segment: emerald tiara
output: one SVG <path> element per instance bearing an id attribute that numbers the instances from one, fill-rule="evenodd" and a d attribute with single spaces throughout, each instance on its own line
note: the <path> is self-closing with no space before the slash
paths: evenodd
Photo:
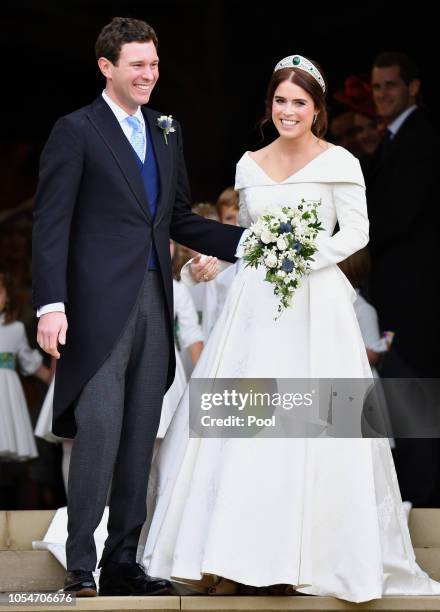
<path id="1" fill-rule="evenodd" d="M 325 82 L 320 72 L 312 62 L 306 58 L 300 55 L 291 55 L 279 61 L 274 68 L 274 72 L 281 69 L 288 68 L 298 68 L 307 72 L 314 77 L 321 87 L 324 93 L 326 92 Z"/>

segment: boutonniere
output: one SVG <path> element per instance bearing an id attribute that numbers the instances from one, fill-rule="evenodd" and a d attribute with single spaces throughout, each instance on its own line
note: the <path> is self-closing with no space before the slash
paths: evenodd
<path id="1" fill-rule="evenodd" d="M 175 128 L 173 126 L 173 122 L 172 115 L 167 116 L 165 115 L 161 115 L 157 120 L 157 124 L 159 128 L 163 131 L 163 133 L 166 144 L 168 144 L 167 137 L 169 133 L 175 132 Z"/>

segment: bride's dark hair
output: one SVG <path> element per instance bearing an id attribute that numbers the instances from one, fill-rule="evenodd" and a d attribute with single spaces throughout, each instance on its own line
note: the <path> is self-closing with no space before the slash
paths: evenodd
<path id="1" fill-rule="evenodd" d="M 293 67 L 289 68 L 284 68 L 274 72 L 270 80 L 267 90 L 265 102 L 265 114 L 258 124 L 262 136 L 264 139 L 263 128 L 271 121 L 272 115 L 272 104 L 275 91 L 282 82 L 287 81 L 294 83 L 306 91 L 312 98 L 316 109 L 318 113 L 316 121 L 312 126 L 312 131 L 318 138 L 322 138 L 325 134 L 328 126 L 328 121 L 325 94 L 320 85 L 314 77 L 302 69 Z M 313 60 L 309 60 L 314 64 L 321 74 L 325 82 L 326 87 L 326 91 L 328 90 L 326 77 L 318 63 Z"/>

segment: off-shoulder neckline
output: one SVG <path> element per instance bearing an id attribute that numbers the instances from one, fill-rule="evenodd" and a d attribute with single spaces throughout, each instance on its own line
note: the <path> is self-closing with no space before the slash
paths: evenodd
<path id="1" fill-rule="evenodd" d="M 245 156 L 251 160 L 255 166 L 259 169 L 262 174 L 274 184 L 281 185 L 287 182 L 307 168 L 316 161 L 316 160 L 330 151 L 334 149 L 343 148 L 338 145 L 332 145 L 322 152 L 317 155 L 313 158 L 297 171 L 287 177 L 282 181 L 277 181 L 270 177 L 267 173 L 255 159 L 250 155 L 250 151 L 245 151 Z"/>

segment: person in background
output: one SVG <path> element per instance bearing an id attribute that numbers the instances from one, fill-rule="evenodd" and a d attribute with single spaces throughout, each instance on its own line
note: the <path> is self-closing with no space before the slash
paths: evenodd
<path id="1" fill-rule="evenodd" d="M 370 271 L 371 263 L 368 248 L 364 247 L 341 262 L 338 265 L 356 291 L 356 298 L 353 305 L 365 346 L 369 363 L 374 377 L 379 378 L 378 368 L 390 346 L 392 334 L 388 332 L 381 333 L 379 326 L 377 313 L 375 309 L 362 295 L 362 289 Z M 380 429 L 385 426 L 388 433 L 392 432 L 392 426 L 387 406 L 385 395 L 380 384 L 376 384 L 374 390 L 374 406 Z M 390 438 L 391 448 L 395 447 L 394 439 Z M 382 433 L 386 433 L 382 430 L 378 429 Z"/>
<path id="2" fill-rule="evenodd" d="M 207 283 L 198 283 L 188 288 L 189 289 L 197 311 L 199 324 L 202 324 L 206 287 Z M 205 218 L 218 221 L 219 217 L 215 206 L 208 202 L 199 202 L 192 205 L 192 212 L 193 212 Z M 194 258 L 198 261 L 197 257 L 200 256 L 200 260 L 203 260 L 203 256 L 188 247 L 179 244 L 178 253 L 176 253 L 176 262 L 182 267 L 189 259 Z M 189 361 L 185 356 L 183 360 L 185 365 L 185 369 L 188 376 L 193 368 Z M 179 279 L 179 275 L 173 278 Z"/>
<path id="3" fill-rule="evenodd" d="M 362 288 L 368 276 L 371 266 L 371 261 L 368 248 L 364 247 L 338 264 L 339 267 L 351 283 L 357 294 L 357 298 L 354 303 L 355 310 L 367 351 L 367 355 L 371 367 L 376 367 L 387 350 L 389 341 L 387 334 L 381 334 L 379 326 L 377 313 L 375 309 L 362 295 Z"/>
<path id="4" fill-rule="evenodd" d="M 215 205 L 218 217 L 221 223 L 233 225 L 239 225 L 238 221 L 239 209 L 239 197 L 237 191 L 235 191 L 233 186 L 229 186 L 220 194 Z"/>
<path id="5" fill-rule="evenodd" d="M 34 375 L 48 385 L 50 378 L 50 371 L 42 362 L 42 356 L 39 351 L 30 349 L 23 322 L 17 320 L 18 316 L 13 279 L 5 268 L 0 268 L 0 416 L 0 459 L 10 461 L 21 461 L 34 458 L 38 455 L 27 405 L 22 386 L 16 370 L 17 362 L 23 375 Z"/>
<path id="6" fill-rule="evenodd" d="M 187 377 L 182 357 L 186 357 L 192 371 L 198 360 L 203 349 L 203 335 L 194 303 L 189 290 L 182 282 L 173 277 L 173 288 L 175 323 L 175 340 L 176 374 L 173 382 L 164 397 L 160 422 L 157 434 L 156 445 L 156 451 L 159 446 L 158 442 L 164 437 L 187 383 Z M 174 258 L 177 250 L 175 242 L 170 239 L 170 249 L 174 273 Z"/>
<path id="7" fill-rule="evenodd" d="M 221 271 L 221 273 L 210 282 L 205 285 L 202 320 L 202 328 L 205 339 L 208 338 L 220 314 L 225 302 L 227 294 L 241 264 L 240 260 L 233 265 Z M 216 208 L 219 219 L 221 223 L 235 225 L 239 225 L 239 198 L 238 193 L 233 186 L 228 186 L 219 196 L 216 203 Z"/>
<path id="8" fill-rule="evenodd" d="M 209 202 L 201 202 L 195 203 L 192 207 L 192 212 L 197 214 L 205 218 L 217 221 L 219 220 L 219 216 L 216 209 L 216 206 Z"/>
<path id="9" fill-rule="evenodd" d="M 362 165 L 363 157 L 372 155 L 380 144 L 382 137 L 377 113 L 375 108 L 370 84 L 356 75 L 350 75 L 345 81 L 343 90 L 335 92 L 333 97 L 346 108 L 352 112 L 352 124 L 354 136 L 360 148 L 359 157 Z"/>
<path id="10" fill-rule="evenodd" d="M 369 282 L 369 298 L 377 310 L 381 329 L 394 329 L 396 336 L 383 364 L 382 373 L 383 377 L 408 379 L 437 378 L 440 368 L 440 278 L 437 271 L 440 254 L 438 236 L 439 218 L 436 153 L 437 141 L 434 126 L 429 122 L 421 105 L 421 79 L 419 69 L 413 59 L 402 53 L 386 52 L 379 55 L 373 62 L 371 77 L 373 95 L 378 115 L 386 128 L 383 140 L 365 171 L 370 228 L 370 248 L 372 267 Z M 440 441 L 434 437 L 421 439 L 397 438 L 395 453 L 396 468 L 403 497 L 422 507 L 438 506 L 440 502 Z M 420 333 L 420 320 L 423 312 L 423 326 L 430 333 Z M 391 412 L 403 409 L 402 405 L 390 405 Z"/>
<path id="11" fill-rule="evenodd" d="M 40 411 L 40 413 L 34 430 L 35 436 L 41 438 L 47 442 L 54 443 L 62 443 L 62 451 L 61 468 L 65 493 L 67 496 L 69 470 L 71 453 L 73 444 L 71 440 L 57 437 L 52 432 L 53 399 L 54 391 L 55 375 L 52 379 Z M 56 359 L 52 356 L 52 365 L 51 370 L 55 373 L 56 363 Z"/>
<path id="12" fill-rule="evenodd" d="M 332 118 L 329 123 L 329 141 L 334 144 L 345 148 L 358 158 L 362 154 L 362 150 L 356 138 L 356 129 L 354 125 L 354 113 L 351 111 L 345 111 Z"/>

